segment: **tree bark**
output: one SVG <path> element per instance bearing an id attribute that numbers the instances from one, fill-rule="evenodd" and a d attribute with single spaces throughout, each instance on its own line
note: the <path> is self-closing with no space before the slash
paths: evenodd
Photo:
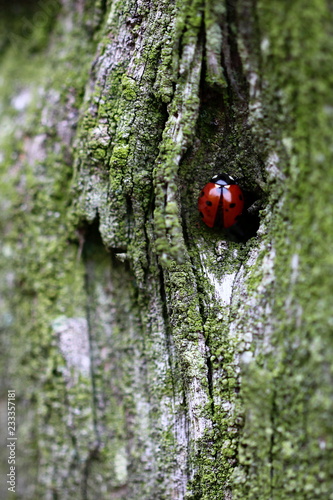
<path id="1" fill-rule="evenodd" d="M 332 8 L 331 2 L 230 0 L 219 1 L 51 0 L 35 3 L 17 1 L 2 8 L 0 47 L 1 80 L 0 185 L 2 251 L 0 256 L 1 298 L 0 304 L 3 442 L 7 439 L 7 391 L 15 391 L 17 433 L 15 480 L 17 498 L 38 499 L 265 500 L 333 498 L 332 311 L 333 266 L 332 249 L 332 69 L 333 65 Z M 246 233 L 206 228 L 199 218 L 196 206 L 201 187 L 220 171 L 238 178 L 247 198 Z M 9 473 L 8 448 L 2 446 L 1 477 Z M 0 498 L 12 498 L 4 478 Z"/>

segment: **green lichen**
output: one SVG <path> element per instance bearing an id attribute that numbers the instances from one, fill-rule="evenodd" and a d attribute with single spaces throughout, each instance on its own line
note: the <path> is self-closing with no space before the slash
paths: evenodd
<path id="1" fill-rule="evenodd" d="M 71 23 L 51 22 L 57 49 L 46 57 L 47 23 L 36 28 L 36 39 L 22 53 L 18 70 L 12 66 L 12 48 L 2 58 L 2 69 L 15 88 L 1 87 L 11 128 L 2 141 L 4 150 L 1 191 L 10 204 L 2 203 L 2 227 L 7 231 L 1 275 L 11 282 L 6 270 L 9 262 L 19 286 L 11 299 L 17 312 L 12 348 L 21 367 L 14 379 L 22 398 L 33 400 L 39 418 L 40 498 L 52 492 L 68 499 L 82 489 L 82 496 L 100 497 L 101 491 L 129 498 L 171 498 L 173 471 L 182 466 L 182 479 L 190 469 L 198 471 L 183 497 L 204 499 L 239 498 L 328 498 L 331 493 L 331 320 L 329 300 L 332 280 L 331 232 L 331 172 L 330 129 L 332 124 L 330 39 L 329 16 L 323 1 L 307 6 L 298 1 L 287 9 L 279 1 L 259 6 L 258 19 L 263 39 L 261 63 L 245 50 L 255 42 L 254 21 L 240 15 L 249 3 L 238 2 L 239 21 L 228 5 L 204 4 L 198 0 L 155 5 L 113 4 L 104 19 L 102 2 L 87 2 L 84 13 L 75 13 Z M 202 227 L 198 221 L 196 202 L 199 190 L 220 169 L 243 176 L 244 187 L 268 203 L 258 237 L 245 243 L 230 240 L 228 234 Z M 73 384 L 65 384 L 66 363 L 58 348 L 53 327 L 55 319 L 88 317 L 91 334 L 93 380 L 71 371 Z M 220 61 L 226 42 L 240 48 L 245 74 L 261 70 L 265 79 L 259 99 L 262 113 L 255 124 L 253 108 L 249 113 L 252 129 L 248 128 L 247 87 L 229 60 L 222 71 Z M 37 80 L 28 119 L 21 130 L 20 112 L 9 108 L 12 92 Z M 127 49 L 112 67 L 114 49 L 121 50 L 117 35 L 129 23 L 135 55 Z M 228 276 L 237 277 L 224 302 L 213 293 Z M 33 138 L 37 129 L 44 154 L 35 164 L 26 158 L 38 144 Z M 79 112 L 81 118 L 71 124 L 77 135 L 65 136 L 60 124 Z M 263 165 L 273 150 L 277 156 L 275 168 L 263 174 Z M 12 167 L 12 150 L 17 152 L 19 174 Z M 1 302 L 2 326 L 6 326 L 6 307 Z M 190 445 L 180 423 L 189 425 Z M 154 456 L 154 466 L 147 481 L 147 466 Z M 37 71 L 29 63 L 33 46 Z M 137 50 L 137 35 L 148 40 Z M 135 485 L 127 471 L 127 464 L 134 469 Z M 11 360 L 8 373 L 12 376 L 17 365 Z M 25 377 L 34 382 L 25 393 Z M 96 45 L 99 41 L 95 65 L 91 64 Z M 110 71 L 103 70 L 109 57 Z M 184 466 L 178 456 L 189 459 Z M 66 26 L 74 26 L 69 35 Z M 254 104 L 256 92 L 249 99 Z"/>
<path id="2" fill-rule="evenodd" d="M 257 359 L 244 372 L 242 391 L 245 407 L 245 427 L 239 450 L 240 467 L 236 470 L 234 478 L 234 494 L 235 498 L 308 498 L 330 498 L 332 487 L 331 465 L 332 442 L 327 423 L 331 418 L 331 371 L 326 363 L 332 356 L 330 298 L 332 285 L 331 230 L 330 186 L 332 178 L 332 153 L 329 149 L 329 132 L 332 122 L 329 110 L 332 105 L 331 91 L 331 29 L 328 22 L 329 14 L 326 3 L 320 1 L 310 6 L 297 1 L 288 11 L 281 2 L 274 2 L 268 6 L 259 4 L 259 21 L 262 30 L 263 68 L 266 80 L 271 85 L 265 90 L 264 100 L 268 110 L 273 110 L 277 98 L 275 90 L 279 89 L 282 106 L 280 114 L 284 124 L 282 135 L 293 161 L 278 165 L 285 176 L 282 211 L 270 219 L 274 253 L 271 258 L 274 271 L 274 281 L 262 285 L 261 295 L 257 293 L 258 301 L 271 312 L 268 316 L 261 315 L 261 330 L 265 341 L 272 345 L 272 352 L 263 350 L 259 337 L 256 342 Z M 322 178 L 327 181 L 317 190 Z"/>
<path id="3" fill-rule="evenodd" d="M 1 197 L 4 201 L 3 230 L 10 260 L 1 261 L 1 274 L 6 266 L 6 273 L 14 276 L 14 282 L 10 289 L 4 290 L 9 310 L 15 313 L 10 326 L 13 334 L 8 337 L 7 385 L 16 388 L 18 408 L 19 439 L 26 453 L 18 458 L 18 468 L 28 474 L 20 476 L 17 486 L 17 495 L 29 498 L 27 490 L 31 491 L 31 498 L 43 497 L 49 477 L 44 475 L 45 484 L 37 486 L 36 456 L 42 457 L 38 467 L 44 467 L 52 458 L 63 463 L 70 455 L 70 448 L 78 428 L 91 430 L 91 388 L 89 379 L 81 380 L 69 390 L 65 385 L 61 373 L 63 361 L 53 344 L 52 320 L 61 314 L 70 317 L 85 315 L 84 270 L 78 258 L 78 246 L 69 243 L 66 215 L 70 193 L 71 163 L 70 151 L 62 135 L 61 124 L 64 116 L 60 110 L 80 103 L 82 98 L 82 75 L 85 71 L 85 59 L 83 55 L 88 45 L 77 40 L 74 35 L 66 53 L 61 47 L 63 31 L 54 18 L 59 9 L 59 3 L 46 2 L 29 6 L 32 11 L 17 11 L 4 31 L 9 41 L 1 57 L 3 81 L 1 85 L 2 112 L 9 120 L 6 134 L 1 133 Z M 70 432 L 64 421 L 65 415 L 55 410 L 67 397 L 67 410 L 72 413 L 74 424 Z M 59 50 L 51 57 L 47 54 L 50 32 L 54 28 L 58 35 Z M 50 432 L 55 433 L 61 454 L 50 451 L 55 442 Z M 82 62 L 81 71 L 72 67 L 80 53 Z M 51 406 L 54 410 L 50 416 L 47 410 Z M 84 449 L 84 439 L 82 434 L 80 443 Z M 39 439 L 37 444 L 36 439 L 37 426 Z M 57 54 L 61 53 L 61 65 Z M 48 85 L 52 74 L 52 86 Z"/>
<path id="4" fill-rule="evenodd" d="M 125 100 L 132 101 L 136 99 L 138 90 L 137 85 L 135 79 L 131 78 L 129 78 L 125 73 L 122 77 L 121 83 L 122 87 L 122 94 Z"/>

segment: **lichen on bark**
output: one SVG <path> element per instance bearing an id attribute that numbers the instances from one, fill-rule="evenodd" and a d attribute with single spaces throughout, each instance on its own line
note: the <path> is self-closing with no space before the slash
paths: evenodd
<path id="1" fill-rule="evenodd" d="M 1 363 L 3 380 L 18 390 L 19 437 L 27 452 L 20 456 L 18 493 L 23 498 L 170 498 L 207 499 L 330 498 L 332 488 L 331 377 L 331 323 L 330 301 L 332 277 L 330 180 L 332 176 L 330 137 L 332 100 L 330 91 L 332 59 L 330 12 L 324 0 L 307 5 L 302 0 L 286 7 L 283 1 L 263 2 L 133 1 L 50 2 L 23 7 L 4 25 L 1 92 L 1 229 L 4 239 L 0 261 L 3 299 L 0 303 L 3 357 Z M 243 188 L 261 203 L 259 231 L 248 242 L 199 224 L 196 208 L 198 191 L 221 168 L 240 178 Z"/>

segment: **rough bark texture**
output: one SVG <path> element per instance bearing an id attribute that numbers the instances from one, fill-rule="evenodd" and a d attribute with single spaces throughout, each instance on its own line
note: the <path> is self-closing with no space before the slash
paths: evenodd
<path id="1" fill-rule="evenodd" d="M 0 308 L 2 396 L 2 428 L 6 428 L 7 389 L 16 389 L 18 429 L 17 462 L 17 498 L 32 499 L 234 500 L 333 499 L 333 326 L 332 305 L 333 277 L 332 128 L 333 114 L 332 73 L 333 62 L 332 3 L 324 1 L 240 0 L 49 0 L 34 2 L 1 2 L 1 81 L 0 182 L 1 205 Z M 260 206 L 260 230 L 245 239 L 220 230 L 209 230 L 200 223 L 196 208 L 197 193 L 212 175 L 221 171 L 240 177 L 242 186 Z M 7 451 L 2 447 L 1 478 L 8 474 Z M 0 496 L 6 498 L 8 488 L 2 478 Z"/>

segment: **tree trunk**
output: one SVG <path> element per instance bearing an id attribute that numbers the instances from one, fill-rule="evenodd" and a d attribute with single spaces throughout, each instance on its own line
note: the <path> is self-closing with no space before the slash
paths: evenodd
<path id="1" fill-rule="evenodd" d="M 333 219 L 332 186 L 332 69 L 333 65 L 332 4 L 323 0 L 290 2 L 254 0 L 170 1 L 45 0 L 36 3 L 19 0 L 1 6 L 1 79 L 0 186 L 2 250 L 0 260 L 0 303 L 3 443 L 14 442 L 8 431 L 7 399 L 15 402 L 16 423 L 13 470 L 9 462 L 10 447 L 2 445 L 1 498 L 14 498 L 7 476 L 10 472 L 18 499 L 228 500 L 333 499 L 332 366 Z M 237 178 L 245 194 L 247 210 L 237 231 L 207 228 L 200 220 L 196 206 L 199 192 L 212 176 L 223 171 Z"/>

